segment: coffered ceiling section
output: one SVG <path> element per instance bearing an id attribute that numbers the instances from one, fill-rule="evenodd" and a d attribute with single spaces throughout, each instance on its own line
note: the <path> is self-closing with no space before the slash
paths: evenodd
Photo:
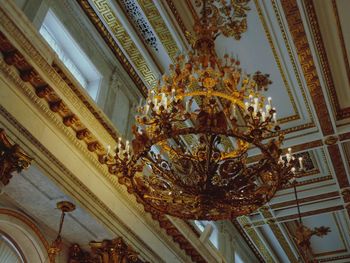
<path id="1" fill-rule="evenodd" d="M 312 29 L 314 40 L 318 46 L 318 51 L 320 59 L 323 65 L 324 74 L 327 81 L 328 95 L 332 104 L 333 109 L 333 113 L 337 120 L 343 120 L 350 117 L 350 66 L 349 62 L 350 48 L 350 34 L 349 27 L 350 19 L 348 14 L 350 9 L 350 2 L 346 0 L 340 0 L 318 1 L 313 0 L 305 2 L 305 7 L 307 10 L 307 16 Z"/>

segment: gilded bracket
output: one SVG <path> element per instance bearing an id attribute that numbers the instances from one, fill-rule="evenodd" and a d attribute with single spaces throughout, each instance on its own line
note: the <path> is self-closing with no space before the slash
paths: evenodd
<path id="1" fill-rule="evenodd" d="M 0 180 L 3 185 L 7 185 L 12 177 L 12 173 L 16 171 L 16 172 L 20 173 L 23 169 L 27 169 L 30 165 L 33 159 L 29 156 L 22 150 L 18 144 L 12 144 L 7 137 L 4 130 L 0 128 Z"/>

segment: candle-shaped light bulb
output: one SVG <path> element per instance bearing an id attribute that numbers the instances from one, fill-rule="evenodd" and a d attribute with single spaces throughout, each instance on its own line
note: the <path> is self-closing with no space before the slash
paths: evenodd
<path id="1" fill-rule="evenodd" d="M 266 119 L 266 114 L 263 110 L 261 113 L 261 118 L 264 123 Z"/>
<path id="2" fill-rule="evenodd" d="M 303 164 L 303 158 L 301 157 L 298 158 L 299 162 L 300 170 L 303 170 L 304 169 Z"/>
<path id="3" fill-rule="evenodd" d="M 254 98 L 254 112 L 257 112 L 258 110 L 258 98 Z"/>
<path id="4" fill-rule="evenodd" d="M 284 164 L 284 160 L 282 156 L 282 154 L 279 158 L 279 163 Z"/>
<path id="5" fill-rule="evenodd" d="M 233 103 L 231 106 L 231 116 L 235 117 L 236 119 L 237 116 L 236 111 L 236 107 Z"/>
<path id="6" fill-rule="evenodd" d="M 292 150 L 291 148 L 288 148 L 288 153 L 291 154 Z"/>
<path id="7" fill-rule="evenodd" d="M 268 104 L 271 108 L 272 106 L 272 98 L 270 97 L 268 97 Z"/>
<path id="8" fill-rule="evenodd" d="M 253 102 L 253 95 L 250 94 L 249 97 L 250 102 Z"/>
<path id="9" fill-rule="evenodd" d="M 265 107 L 267 115 L 268 113 L 269 115 L 270 109 L 271 111 L 271 106 L 267 104 Z"/>
<path id="10" fill-rule="evenodd" d="M 143 102 L 143 98 L 140 98 L 139 105 L 140 109 L 142 106 Z"/>
<path id="11" fill-rule="evenodd" d="M 108 144 L 106 148 L 107 153 L 107 157 L 109 155 L 111 148 L 110 144 L 109 146 Z"/>
<path id="12" fill-rule="evenodd" d="M 120 136 L 118 139 L 118 143 L 117 148 L 120 149 L 121 149 L 121 145 L 122 139 Z"/>
<path id="13" fill-rule="evenodd" d="M 190 100 L 187 100 L 186 103 L 186 112 L 189 112 L 190 108 Z"/>
<path id="14" fill-rule="evenodd" d="M 248 113 L 248 109 L 250 105 L 249 102 L 245 102 L 245 108 Z"/>
<path id="15" fill-rule="evenodd" d="M 292 166 L 291 171 L 294 175 L 296 171 L 296 169 L 297 168 L 293 167 Z"/>
<path id="16" fill-rule="evenodd" d="M 125 149 L 126 153 L 129 153 L 130 149 L 129 141 L 127 139 Z"/>
<path id="17" fill-rule="evenodd" d="M 144 115 L 147 115 L 149 111 L 150 106 L 148 105 L 150 104 L 146 104 L 144 108 Z"/>
<path id="18" fill-rule="evenodd" d="M 288 153 L 286 155 L 287 162 L 289 163 L 291 160 L 291 155 L 292 154 Z"/>
<path id="19" fill-rule="evenodd" d="M 273 120 L 276 125 L 277 122 L 277 116 L 276 112 L 274 113 L 273 114 Z"/>
<path id="20" fill-rule="evenodd" d="M 172 88 L 171 93 L 171 99 L 174 100 L 175 98 L 175 90 L 176 89 Z"/>

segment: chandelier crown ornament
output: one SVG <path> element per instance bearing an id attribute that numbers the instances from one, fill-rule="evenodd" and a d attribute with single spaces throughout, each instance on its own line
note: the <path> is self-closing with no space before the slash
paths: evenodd
<path id="1" fill-rule="evenodd" d="M 153 210 L 186 219 L 209 220 L 230 219 L 237 216 L 249 214 L 269 201 L 281 185 L 296 172 L 295 163 L 302 170 L 302 161 L 298 162 L 292 155 L 290 150 L 283 158 L 281 147 L 284 137 L 278 124 L 277 113 L 270 97 L 266 98 L 263 94 L 272 82 L 268 75 L 258 71 L 253 74 L 247 74 L 242 70 L 239 60 L 227 54 L 221 59 L 215 54 L 215 39 L 220 30 L 213 19 L 209 24 L 206 12 L 211 13 L 204 0 L 202 13 L 204 18 L 198 20 L 195 26 L 197 38 L 193 45 L 192 50 L 175 58 L 175 63 L 169 66 L 169 73 L 163 75 L 156 86 L 150 89 L 145 102 L 141 99 L 136 120 L 137 125 L 133 127 L 134 138 L 131 143 L 118 141 L 113 154 L 108 146 L 106 155 L 100 157 L 100 162 L 108 165 L 109 171 L 117 176 L 120 182 L 127 185 L 148 210 Z M 248 163 L 248 151 L 251 147 L 260 150 L 259 160 L 254 163 Z"/>

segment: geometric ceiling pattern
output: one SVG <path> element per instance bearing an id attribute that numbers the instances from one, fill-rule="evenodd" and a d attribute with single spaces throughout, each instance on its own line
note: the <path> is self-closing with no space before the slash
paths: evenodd
<path id="1" fill-rule="evenodd" d="M 347 26 L 350 22 L 350 18 L 345 10 L 350 10 L 350 1 L 344 0 L 300 0 L 250 0 L 247 19 L 248 29 L 239 40 L 219 36 L 216 41 L 216 51 L 219 56 L 229 52 L 239 58 L 243 69 L 249 72 L 261 71 L 270 75 L 273 82 L 267 93 L 271 96 L 278 111 L 278 119 L 286 135 L 284 152 L 289 146 L 306 160 L 306 173 L 298 181 L 297 187 L 301 213 L 305 225 L 310 227 L 329 226 L 332 232 L 322 238 L 311 237 L 312 256 L 320 262 L 350 262 L 350 223 L 349 218 L 350 186 L 349 182 L 350 144 L 350 68 L 349 64 L 350 48 L 350 33 Z M 77 0 L 106 43 L 120 62 L 143 94 L 155 83 L 161 74 L 165 73 L 175 54 L 186 50 L 189 44 L 188 32 L 191 32 L 194 20 L 199 14 L 194 0 L 165 0 L 161 1 L 141 0 L 116 1 L 100 0 Z M 296 229 L 297 211 L 293 188 L 287 185 L 266 205 L 251 215 L 238 218 L 232 222 L 240 231 L 262 262 L 298 262 L 301 253 L 294 239 Z M 250 161 L 254 161 L 256 157 L 252 148 Z"/>

